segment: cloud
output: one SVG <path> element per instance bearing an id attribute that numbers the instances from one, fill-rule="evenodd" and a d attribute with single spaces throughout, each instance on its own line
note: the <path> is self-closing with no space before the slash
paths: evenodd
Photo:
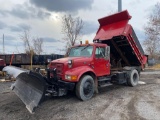
<path id="1" fill-rule="evenodd" d="M 0 10 L 0 17 L 4 17 L 8 15 L 5 13 L 9 12 L 5 10 Z"/>
<path id="2" fill-rule="evenodd" d="M 10 11 L 8 11 L 8 13 L 14 16 L 24 19 L 28 19 L 30 16 L 31 15 L 33 14 L 30 14 L 30 10 L 25 7 L 27 6 L 23 6 L 19 4 L 15 5 L 14 8 Z M 33 12 L 34 14 L 34 11 Z"/>
<path id="3" fill-rule="evenodd" d="M 31 18 L 29 19 L 38 18 L 44 19 L 47 18 L 51 15 L 50 13 L 45 11 L 38 8 L 36 8 L 32 6 L 31 6 L 26 3 L 27 4 L 20 5 L 16 5 L 12 10 L 11 12 L 10 10 L 10 14 L 14 15 L 14 16 L 24 19 L 28 19 Z"/>
<path id="4" fill-rule="evenodd" d="M 145 39 L 146 38 L 145 33 L 144 31 L 137 28 L 134 28 L 135 32 L 135 33 L 137 36 L 138 40 L 142 43 Z"/>
<path id="5" fill-rule="evenodd" d="M 88 21 L 84 21 L 84 24 L 83 33 L 86 35 L 94 33 L 96 33 L 99 27 L 98 22 L 96 23 L 97 22 Z"/>
<path id="6" fill-rule="evenodd" d="M 22 24 L 19 24 L 15 26 L 11 26 L 9 27 L 12 32 L 20 32 L 25 30 L 29 31 L 31 28 L 32 27 L 24 23 L 20 23 Z"/>
<path id="7" fill-rule="evenodd" d="M 11 15 L 15 17 L 17 17 L 23 19 L 45 19 L 50 17 L 51 15 L 52 14 L 46 11 L 35 7 L 27 3 L 23 3 L 25 4 L 18 4 L 14 5 L 14 7 L 10 10 L 0 10 L 0 15 L 2 16 L 6 16 Z"/>
<path id="8" fill-rule="evenodd" d="M 31 3 L 38 7 L 41 7 L 46 9 L 50 11 L 61 12 L 76 12 L 81 9 L 90 9 L 92 4 L 94 0 L 66 0 L 68 1 L 64 0 L 30 0 Z"/>
<path id="9" fill-rule="evenodd" d="M 49 42 L 50 43 L 54 42 L 58 42 L 60 41 L 53 38 L 47 37 L 43 37 L 45 38 L 42 38 L 44 42 Z"/>
<path id="10" fill-rule="evenodd" d="M 15 47 L 17 45 L 18 46 L 22 46 L 23 44 L 23 42 L 19 40 L 14 36 L 12 35 L 8 35 L 4 34 L 4 45 L 6 46 Z M 0 41 L 0 44 L 2 44 L 2 41 Z M 9 50 L 8 48 L 7 50 Z"/>
<path id="11" fill-rule="evenodd" d="M 22 23 L 18 25 L 18 26 L 24 30 L 30 30 L 31 28 L 32 27 L 26 24 Z"/>
<path id="12" fill-rule="evenodd" d="M 17 42 L 13 41 L 11 42 L 5 43 L 5 46 L 16 47 L 17 46 L 18 47 L 23 46 L 24 47 L 22 42 Z M 8 48 L 8 50 L 9 50 L 9 49 Z"/>
<path id="13" fill-rule="evenodd" d="M 11 35 L 5 35 L 4 33 L 4 44 L 5 46 L 9 46 L 14 47 L 16 45 L 21 46 L 22 44 L 22 42 L 16 39 L 17 38 Z M 2 44 L 2 41 L 0 41 L 0 44 Z"/>
<path id="14" fill-rule="evenodd" d="M 12 41 L 16 40 L 16 38 L 10 35 L 4 35 L 4 40 L 7 41 Z M 7 43 L 8 45 L 8 42 Z"/>
<path id="15" fill-rule="evenodd" d="M 19 27 L 17 26 L 16 26 L 11 26 L 9 27 L 12 32 L 19 32 L 23 30 Z"/>
<path id="16" fill-rule="evenodd" d="M 0 29 L 3 29 L 8 26 L 4 23 L 5 22 L 0 21 Z"/>
<path id="17" fill-rule="evenodd" d="M 143 1 L 141 0 L 136 0 L 132 1 L 129 1 L 129 5 L 132 7 L 134 7 L 138 5 Z"/>

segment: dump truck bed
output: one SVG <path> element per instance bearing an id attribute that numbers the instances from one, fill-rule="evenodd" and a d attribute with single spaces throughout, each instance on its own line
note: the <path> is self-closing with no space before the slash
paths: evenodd
<path id="1" fill-rule="evenodd" d="M 94 41 L 98 41 L 102 43 L 104 43 L 110 46 L 111 52 L 111 62 L 112 66 L 118 67 L 119 66 L 140 66 L 144 64 L 145 64 L 146 60 L 144 54 L 144 52 L 136 35 L 132 27 L 128 22 L 131 18 L 131 17 L 126 9 L 125 11 L 120 12 L 103 18 L 99 19 L 100 26 L 94 39 Z"/>

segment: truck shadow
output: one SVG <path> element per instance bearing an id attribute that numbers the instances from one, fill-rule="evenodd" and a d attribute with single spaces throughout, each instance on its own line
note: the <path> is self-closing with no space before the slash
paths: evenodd
<path id="1" fill-rule="evenodd" d="M 123 89 L 129 86 L 123 85 L 109 85 L 111 86 L 102 87 L 104 88 L 99 88 L 99 94 L 102 94 L 114 91 L 121 89 Z"/>
<path id="2" fill-rule="evenodd" d="M 114 93 L 122 89 L 128 88 L 130 86 L 124 85 L 109 85 L 111 86 L 107 86 L 102 88 L 97 89 L 99 90 L 99 93 L 94 95 L 94 97 L 101 95 Z M 68 95 L 57 97 L 59 96 L 47 96 L 45 99 L 45 101 L 48 101 L 59 100 L 57 101 L 61 100 L 63 100 L 61 101 L 70 99 L 74 100 L 76 103 L 76 101 L 79 102 L 80 101 L 76 96 L 75 92 L 74 91 L 70 91 L 66 94 Z"/>

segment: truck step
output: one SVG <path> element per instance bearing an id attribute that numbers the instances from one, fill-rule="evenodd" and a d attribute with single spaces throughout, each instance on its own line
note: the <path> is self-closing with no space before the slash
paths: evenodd
<path id="1" fill-rule="evenodd" d="M 111 77 L 99 77 L 98 80 L 98 82 L 106 81 L 110 81 L 111 79 Z"/>

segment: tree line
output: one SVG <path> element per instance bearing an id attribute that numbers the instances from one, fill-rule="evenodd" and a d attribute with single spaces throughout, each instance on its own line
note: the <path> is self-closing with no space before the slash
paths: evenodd
<path id="1" fill-rule="evenodd" d="M 144 41 L 144 43 L 143 43 L 147 53 L 148 53 L 150 58 L 152 59 L 153 58 L 155 59 L 160 58 L 160 46 L 159 48 L 160 44 L 160 2 L 158 2 L 154 7 L 150 14 L 149 13 L 148 21 L 144 28 L 145 33 L 146 37 Z"/>

